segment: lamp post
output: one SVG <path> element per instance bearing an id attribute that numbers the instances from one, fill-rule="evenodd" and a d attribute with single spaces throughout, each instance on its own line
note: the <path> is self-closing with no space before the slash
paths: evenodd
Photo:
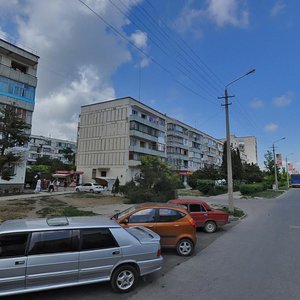
<path id="1" fill-rule="evenodd" d="M 272 145 L 273 151 L 273 156 L 274 162 L 275 182 L 275 190 L 277 193 L 278 189 L 278 185 L 277 170 L 276 158 L 275 149 L 275 143 L 282 140 L 285 140 L 285 137 L 284 137 L 280 139 L 279 139 L 272 143 L 274 144 Z"/>
<path id="2" fill-rule="evenodd" d="M 228 201 L 229 211 L 234 213 L 233 192 L 233 188 L 232 167 L 231 153 L 230 136 L 229 114 L 228 106 L 232 104 L 231 103 L 229 104 L 227 99 L 235 96 L 229 96 L 228 93 L 227 88 L 231 85 L 237 81 L 250 74 L 255 72 L 255 69 L 251 69 L 243 75 L 232 81 L 225 86 L 225 95 L 221 97 L 217 97 L 220 99 L 225 99 L 225 105 L 224 103 L 225 108 L 226 124 L 226 140 L 227 162 L 227 175 L 228 197 Z"/>
<path id="3" fill-rule="evenodd" d="M 286 167 L 287 181 L 287 188 L 289 188 L 289 180 L 288 165 L 288 156 L 292 155 L 295 153 L 291 153 L 287 155 L 286 156 Z"/>

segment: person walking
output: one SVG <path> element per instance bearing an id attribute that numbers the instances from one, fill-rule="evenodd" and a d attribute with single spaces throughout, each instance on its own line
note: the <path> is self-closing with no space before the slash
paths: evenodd
<path id="1" fill-rule="evenodd" d="M 68 183 L 67 185 L 67 180 L 65 178 L 64 185 L 64 191 L 68 190 L 67 189 Z"/>
<path id="2" fill-rule="evenodd" d="M 52 193 L 54 190 L 54 181 L 52 178 L 49 183 L 48 191 Z"/>
<path id="3" fill-rule="evenodd" d="M 60 183 L 58 179 L 56 179 L 55 184 L 56 190 L 58 193 L 59 189 Z"/>
<path id="4" fill-rule="evenodd" d="M 37 193 L 41 192 L 41 180 L 42 179 L 38 178 L 36 185 L 35 191 L 33 192 Z"/>

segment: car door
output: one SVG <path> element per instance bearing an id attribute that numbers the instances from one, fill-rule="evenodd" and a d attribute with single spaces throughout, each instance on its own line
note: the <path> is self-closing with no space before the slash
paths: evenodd
<path id="1" fill-rule="evenodd" d="M 0 235 L 0 295 L 9 292 L 17 291 L 25 289 L 25 278 L 27 261 L 27 257 L 25 254 L 29 233 L 15 233 L 11 234 L 4 234 Z"/>
<path id="2" fill-rule="evenodd" d="M 178 211 L 174 209 L 164 208 L 159 208 L 158 211 L 157 215 L 156 232 L 160 235 L 161 239 L 161 246 L 164 247 L 172 247 L 176 246 L 177 241 L 177 237 L 182 233 L 183 226 L 181 226 L 180 222 L 175 222 L 180 219 L 185 215 L 183 213 Z"/>
<path id="3" fill-rule="evenodd" d="M 90 229 L 82 229 L 80 232 L 80 243 L 79 268 L 79 281 L 87 281 L 96 280 L 109 279 L 112 270 L 114 265 L 118 263 L 122 256 L 122 251 L 118 244 L 114 238 L 109 228 L 92 228 Z"/>
<path id="4" fill-rule="evenodd" d="M 188 205 L 188 209 L 190 213 L 196 223 L 196 227 L 203 227 L 206 222 L 208 215 L 206 209 L 201 204 L 197 203 L 191 203 Z"/>
<path id="5" fill-rule="evenodd" d="M 129 226 L 143 226 L 148 228 L 154 231 L 156 231 L 156 219 L 157 209 L 153 208 L 145 208 L 133 213 L 129 216 L 127 218 L 128 222 L 126 223 L 128 227 Z"/>
<path id="6" fill-rule="evenodd" d="M 48 286 L 53 286 L 62 285 L 70 283 L 75 283 L 78 281 L 79 247 L 79 241 L 78 236 L 71 230 L 53 230 L 47 231 L 33 232 L 32 235 L 28 251 L 26 282 L 26 286 L 29 288 Z"/>
<path id="7" fill-rule="evenodd" d="M 90 184 L 89 183 L 85 183 L 84 185 L 83 183 L 81 190 L 84 192 L 86 192 L 90 190 Z"/>

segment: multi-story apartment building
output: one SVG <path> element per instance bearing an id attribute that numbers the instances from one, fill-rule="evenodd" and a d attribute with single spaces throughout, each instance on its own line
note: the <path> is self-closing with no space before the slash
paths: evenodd
<path id="1" fill-rule="evenodd" d="M 58 139 L 54 138 L 35 135 L 31 135 L 30 140 L 28 144 L 29 148 L 29 153 L 28 158 L 27 165 L 32 165 L 36 163 L 36 159 L 40 157 L 47 157 L 53 159 L 57 159 L 61 161 L 66 164 L 70 164 L 70 161 L 64 157 L 64 150 L 68 148 L 71 149 L 76 154 L 76 142 L 67 140 Z"/>
<path id="2" fill-rule="evenodd" d="M 36 76 L 39 57 L 35 54 L 19 47 L 0 38 L 0 105 L 11 104 L 17 107 L 17 111 L 26 122 L 31 125 L 32 121 L 32 115 L 34 110 L 35 98 L 35 92 L 37 84 L 37 78 Z M 24 185 L 26 166 L 26 160 L 28 152 L 27 144 L 25 147 L 17 147 L 11 150 L 23 155 L 23 160 L 14 167 L 15 168 L 14 172 L 16 175 L 9 181 L 0 180 L 0 185 L 3 189 L 7 187 L 14 188 L 18 188 L 22 189 Z"/>
<path id="3" fill-rule="evenodd" d="M 257 146 L 257 142 L 256 137 L 252 136 L 242 137 L 238 137 L 234 135 L 230 135 L 230 141 L 231 147 L 235 149 L 239 149 L 242 162 L 249 163 L 258 164 Z M 222 141 L 226 142 L 226 139 L 222 139 Z"/>
<path id="4" fill-rule="evenodd" d="M 132 98 L 128 97 L 89 105 L 82 106 L 79 124 L 78 135 L 77 162 L 77 170 L 84 172 L 83 177 L 84 182 L 99 177 L 119 177 L 121 185 L 139 175 L 140 158 L 144 155 L 153 155 L 165 160 L 180 174 L 186 179 L 187 175 L 207 164 L 221 165 L 223 143 L 212 137 L 177 120 L 171 118 Z"/>
<path id="5" fill-rule="evenodd" d="M 83 181 L 87 181 L 99 177 L 114 178 L 118 177 L 122 185 L 139 175 L 138 167 L 142 155 L 152 155 L 159 156 L 162 160 L 166 160 L 166 142 L 165 135 L 166 117 L 157 111 L 129 97 L 88 105 L 82 106 L 81 111 L 78 132 L 78 141 L 76 165 L 77 165 L 77 171 L 83 171 Z"/>
<path id="6" fill-rule="evenodd" d="M 208 135 L 173 118 L 167 117 L 167 161 L 172 167 L 175 170 L 183 177 L 183 181 L 186 182 L 187 176 L 194 171 L 204 167 L 206 165 L 220 166 L 222 162 L 223 142 L 220 141 Z"/>

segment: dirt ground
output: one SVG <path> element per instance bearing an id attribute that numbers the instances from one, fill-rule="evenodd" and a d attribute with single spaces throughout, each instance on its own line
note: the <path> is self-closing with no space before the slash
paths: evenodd
<path id="1" fill-rule="evenodd" d="M 57 195 L 52 195 L 29 199 L 0 201 L 0 222 L 11 219 L 44 217 L 61 215 L 70 216 L 93 215 L 97 214 L 104 215 L 112 215 L 114 211 L 117 211 L 121 209 L 125 209 L 128 205 L 123 203 L 127 201 L 124 197 L 82 193 L 71 193 L 73 194 Z"/>

